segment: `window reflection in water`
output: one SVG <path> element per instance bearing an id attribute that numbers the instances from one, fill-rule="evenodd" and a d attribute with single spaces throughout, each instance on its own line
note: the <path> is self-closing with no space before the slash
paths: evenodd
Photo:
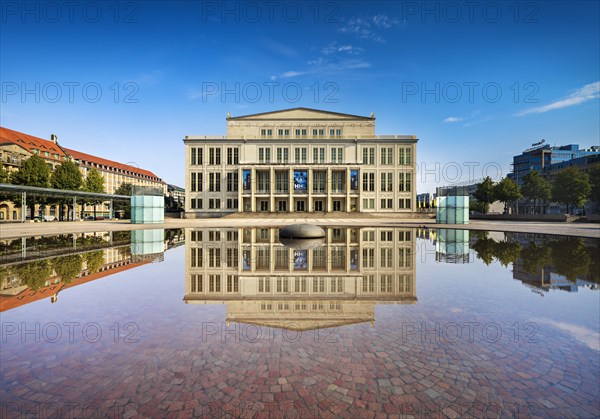
<path id="1" fill-rule="evenodd" d="M 183 230 L 169 230 L 156 229 L 150 230 L 82 233 L 12 239 L 0 241 L 0 311 L 6 311 L 47 297 L 53 303 L 58 301 L 58 293 L 64 289 L 82 284 L 151 262 L 163 261 L 164 250 L 183 244 Z"/>
<path id="2" fill-rule="evenodd" d="M 387 228 L 355 228 L 337 227 L 326 229 L 326 237 L 323 242 L 306 246 L 296 246 L 292 243 L 283 244 L 279 241 L 277 228 L 212 229 L 208 228 L 189 230 L 186 234 L 186 287 L 185 302 L 198 304 L 226 304 L 228 321 L 300 330 L 374 321 L 374 308 L 376 304 L 416 303 L 414 234 L 411 229 Z M 232 255 L 217 265 L 211 258 L 217 253 Z M 211 234 L 223 238 L 219 244 L 205 239 Z M 243 255 L 239 260 L 237 254 Z"/>

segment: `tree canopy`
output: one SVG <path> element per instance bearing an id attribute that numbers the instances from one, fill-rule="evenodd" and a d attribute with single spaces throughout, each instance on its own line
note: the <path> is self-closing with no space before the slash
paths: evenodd
<path id="1" fill-rule="evenodd" d="M 600 202 L 600 164 L 598 164 L 593 168 L 591 169 L 589 174 L 591 185 L 591 189 L 590 200 L 594 202 Z"/>
<path id="2" fill-rule="evenodd" d="M 51 186 L 56 189 L 71 190 L 78 190 L 82 185 L 82 175 L 76 162 L 68 160 L 61 163 L 54 171 L 51 178 Z"/>
<path id="3" fill-rule="evenodd" d="M 583 206 L 590 194 L 592 189 L 588 175 L 586 174 L 576 167 L 570 166 L 557 174 L 552 185 L 552 199 L 557 202 L 562 203 L 567 205 L 567 213 L 570 205 Z"/>
<path id="4" fill-rule="evenodd" d="M 85 191 L 99 193 L 105 193 L 104 184 L 104 177 L 95 169 L 93 168 L 89 170 L 85 179 L 83 187 Z"/>
<path id="5" fill-rule="evenodd" d="M 477 185 L 477 188 L 474 194 L 475 199 L 483 204 L 483 209 L 487 212 L 488 205 L 495 201 L 495 192 L 494 183 L 492 179 L 488 176 L 482 182 Z"/>
<path id="6" fill-rule="evenodd" d="M 505 204 L 505 212 L 508 204 L 513 202 L 517 200 L 521 197 L 521 193 L 517 184 L 513 181 L 507 177 L 505 177 L 499 182 L 494 186 L 494 192 L 493 194 L 496 199 Z"/>
<path id="7" fill-rule="evenodd" d="M 8 183 L 9 181 L 9 174 L 7 170 L 5 169 L 4 164 L 0 164 L 0 183 Z"/>
<path id="8" fill-rule="evenodd" d="M 33 155 L 22 162 L 18 170 L 12 174 L 11 179 L 14 184 L 27 186 L 42 187 L 48 187 L 50 184 L 51 170 L 47 163 L 39 155 Z"/>
<path id="9" fill-rule="evenodd" d="M 538 200 L 549 200 L 551 197 L 551 187 L 550 183 L 543 178 L 536 170 L 531 170 L 523 179 L 523 185 L 521 189 L 522 194 L 526 198 L 534 201 L 534 205 Z"/>

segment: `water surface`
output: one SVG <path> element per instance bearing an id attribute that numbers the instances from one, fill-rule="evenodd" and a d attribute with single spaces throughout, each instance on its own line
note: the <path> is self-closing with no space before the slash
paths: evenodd
<path id="1" fill-rule="evenodd" d="M 598 290 L 598 240 L 513 233 L 478 233 L 461 230 L 366 228 L 329 228 L 323 243 L 282 245 L 275 229 L 254 228 L 242 229 L 213 228 L 84 234 L 2 241 L 0 251 L 2 343 L 0 353 L 2 417 L 190 417 L 194 416 L 293 417 L 404 415 L 430 417 L 596 417 L 599 410 L 600 305 Z"/>

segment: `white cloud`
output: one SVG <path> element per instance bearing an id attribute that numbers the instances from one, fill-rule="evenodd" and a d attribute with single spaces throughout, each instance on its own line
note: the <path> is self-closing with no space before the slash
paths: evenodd
<path id="1" fill-rule="evenodd" d="M 304 72 L 300 71 L 288 71 L 281 74 L 282 79 L 283 78 L 290 78 L 300 76 L 305 74 Z"/>
<path id="2" fill-rule="evenodd" d="M 542 113 L 554 110 L 568 107 L 581 104 L 592 100 L 600 98 L 600 81 L 588 84 L 578 89 L 576 89 L 570 93 L 564 98 L 546 105 L 532 108 L 517 113 L 516 116 L 521 116 L 533 113 Z"/>
<path id="3" fill-rule="evenodd" d="M 380 14 L 376 15 L 363 17 L 353 17 L 349 19 L 343 27 L 339 28 L 339 32 L 343 33 L 352 34 L 360 39 L 369 40 L 379 43 L 385 43 L 386 39 L 380 34 L 381 30 L 385 30 L 395 26 L 400 25 L 400 21 L 391 18 L 386 15 Z"/>
<path id="4" fill-rule="evenodd" d="M 472 112 L 467 116 L 450 116 L 444 119 L 443 123 L 452 123 L 470 120 L 471 119 L 478 115 L 481 111 L 480 110 L 476 110 Z M 490 119 L 491 119 L 491 117 L 487 117 L 482 120 L 481 121 L 468 123 L 464 125 L 466 127 L 477 123 L 486 121 Z"/>
<path id="5" fill-rule="evenodd" d="M 344 53 L 350 55 L 355 55 L 359 54 L 364 50 L 360 47 L 348 44 L 341 45 L 334 41 L 322 49 L 322 54 L 327 55 L 338 53 Z"/>
<path id="6" fill-rule="evenodd" d="M 450 123 L 459 122 L 465 119 L 462 117 L 448 117 L 442 122 Z"/>
<path id="7" fill-rule="evenodd" d="M 581 343 L 596 351 L 600 351 L 600 334 L 598 332 L 583 326 L 579 326 L 575 324 L 566 322 L 561 322 L 544 318 L 533 318 L 533 322 L 547 324 L 560 330 L 568 333 Z"/>

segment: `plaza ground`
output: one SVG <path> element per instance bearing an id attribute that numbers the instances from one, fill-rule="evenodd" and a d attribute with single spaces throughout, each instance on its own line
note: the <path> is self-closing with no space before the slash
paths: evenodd
<path id="1" fill-rule="evenodd" d="M 600 238 L 600 224 L 596 223 L 536 222 L 524 222 L 473 220 L 468 225 L 436 224 L 433 218 L 410 218 L 388 215 L 349 215 L 343 214 L 325 217 L 321 214 L 273 216 L 272 214 L 261 216 L 254 215 L 250 216 L 234 214 L 236 215 L 219 218 L 187 219 L 165 219 L 165 223 L 157 224 L 132 224 L 127 220 L 58 222 L 34 223 L 10 223 L 0 224 L 0 239 L 5 239 L 41 235 L 71 234 L 98 231 L 115 231 L 145 229 L 163 229 L 186 228 L 215 227 L 253 227 L 262 226 L 269 227 L 299 223 L 308 223 L 326 226 L 371 226 L 449 228 L 510 232 L 521 232 L 541 234 L 552 234 L 593 238 Z"/>

